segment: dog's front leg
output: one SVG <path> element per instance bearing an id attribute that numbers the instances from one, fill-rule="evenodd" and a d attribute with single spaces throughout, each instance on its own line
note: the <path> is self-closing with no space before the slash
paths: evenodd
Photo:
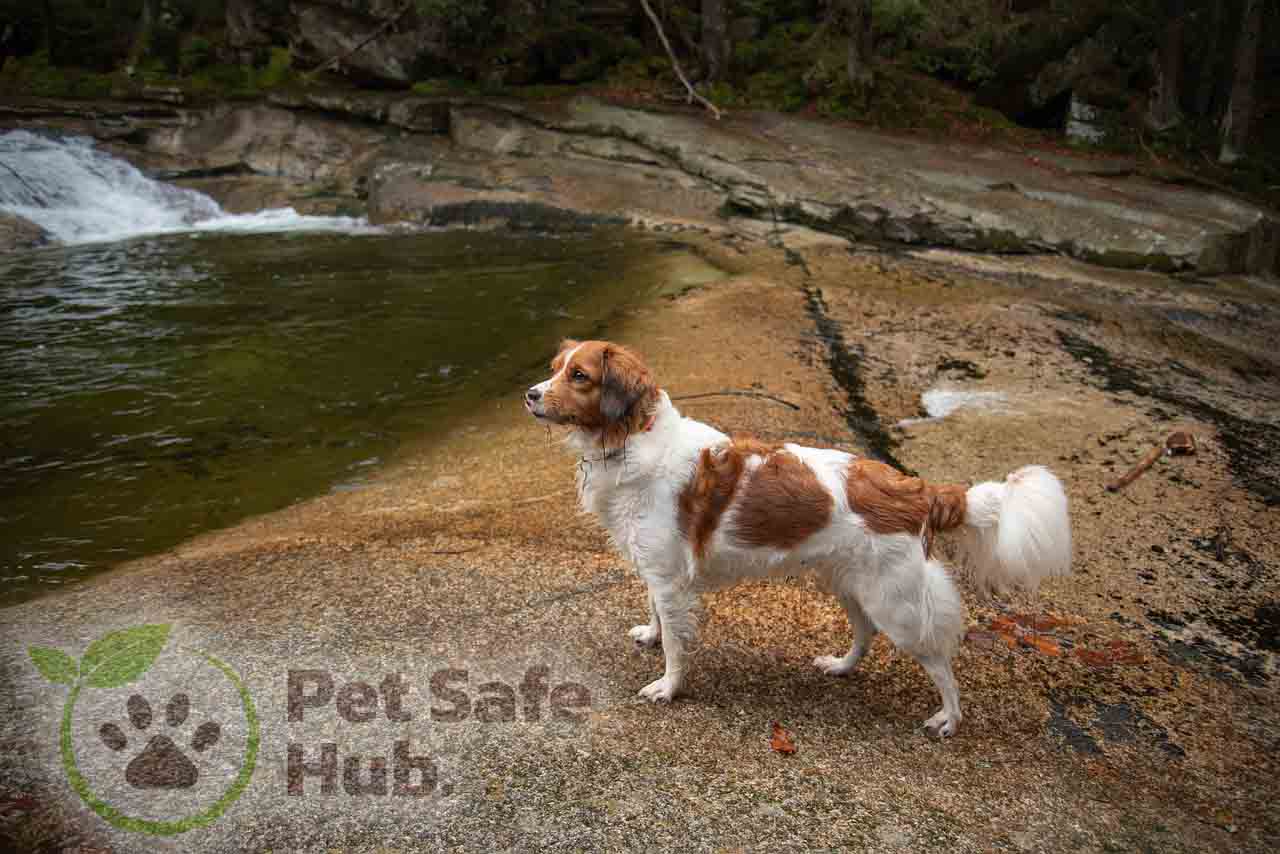
<path id="1" fill-rule="evenodd" d="M 686 591 L 658 590 L 652 592 L 652 599 L 659 624 L 665 661 L 665 671 L 663 676 L 642 688 L 639 695 L 653 702 L 669 702 L 678 694 L 682 686 L 687 660 L 687 649 L 692 643 L 696 634 L 696 618 L 694 612 L 696 596 Z"/>
<path id="2" fill-rule="evenodd" d="M 629 635 L 637 646 L 647 647 L 651 648 L 658 645 L 661 639 L 661 623 L 653 597 L 651 594 L 648 598 L 649 616 L 649 623 L 637 625 L 629 630 Z"/>

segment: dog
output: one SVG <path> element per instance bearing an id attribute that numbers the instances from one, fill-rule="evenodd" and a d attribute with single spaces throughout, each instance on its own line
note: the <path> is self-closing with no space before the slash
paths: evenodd
<path id="1" fill-rule="evenodd" d="M 663 647 L 665 674 L 639 690 L 640 697 L 667 703 L 681 692 L 696 627 L 694 612 L 700 592 L 762 577 L 810 573 L 844 605 L 854 640 L 846 654 L 819 656 L 813 663 L 828 675 L 851 674 L 879 631 L 920 662 L 941 695 L 942 708 L 923 725 L 935 737 L 953 736 L 963 717 L 951 664 L 966 622 L 961 597 L 949 573 L 930 553 L 934 536 L 955 530 L 972 579 L 985 589 L 1035 588 L 1042 579 L 1070 574 L 1071 540 L 1067 498 L 1059 480 L 1044 467 L 1030 465 L 1013 472 L 1003 481 L 968 486 L 933 483 L 904 475 L 888 465 L 841 451 L 730 436 L 679 413 L 639 355 L 623 346 L 605 341 L 564 341 L 551 364 L 552 377 L 526 390 L 525 407 L 538 421 L 569 427 L 566 444 L 579 459 L 577 481 L 582 508 L 596 516 L 647 586 L 650 620 L 629 630 L 636 644 Z"/>

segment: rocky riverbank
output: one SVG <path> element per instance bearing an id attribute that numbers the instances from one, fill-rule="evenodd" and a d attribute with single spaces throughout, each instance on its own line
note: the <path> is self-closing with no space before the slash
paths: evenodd
<path id="1" fill-rule="evenodd" d="M 1109 163 L 896 139 L 779 116 L 743 115 L 718 125 L 694 114 L 642 112 L 590 101 L 545 105 L 387 97 L 224 106 L 215 110 L 68 114 L 66 105 L 24 105 L 22 122 L 92 133 L 145 168 L 248 208 L 288 201 L 314 211 L 349 206 L 380 222 L 573 227 L 600 217 L 673 230 L 731 276 L 708 285 L 675 290 L 614 320 L 607 332 L 643 352 L 685 413 L 733 431 L 890 457 L 934 480 L 985 480 L 1037 461 L 1061 474 L 1072 502 L 1076 575 L 1050 583 L 1035 602 L 968 600 L 969 630 L 957 664 L 966 718 L 960 735 L 941 744 L 917 729 L 936 703 L 926 674 L 880 639 L 850 680 L 825 678 L 809 662 L 849 643 L 841 608 L 805 581 L 747 586 L 709 596 L 687 697 L 666 708 L 634 700 L 661 664 L 625 636 L 645 612 L 643 588 L 595 525 L 574 511 L 573 461 L 521 411 L 517 388 L 427 447 L 410 448 L 364 488 L 332 494 L 214 533 L 6 612 L 0 631 L 0 848 L 152 851 L 621 848 L 924 851 L 1266 851 L 1280 830 L 1276 793 L 1279 454 L 1280 299 L 1264 277 L 1199 275 L 1229 269 L 1274 270 L 1273 220 L 1213 193 L 1153 184 Z M 257 704 L 259 764 L 243 794 L 218 819 L 169 840 L 110 827 L 71 789 L 58 741 L 67 689 L 36 672 L 28 647 L 55 647 L 76 656 L 109 631 L 140 623 L 170 624 L 175 647 L 205 650 L 234 666 Z M 590 700 L 581 720 L 430 718 L 432 675 L 453 667 L 513 687 L 541 666 L 550 683 L 580 685 Z M 333 788 L 322 792 L 324 744 L 349 757 L 395 759 L 396 738 L 439 763 L 438 789 L 426 800 L 360 795 L 334 759 Z M 109 781 L 143 743 L 128 723 L 146 684 L 100 695 L 75 750 L 84 772 Z M 1175 430 L 1196 436 L 1196 454 L 1165 458 L 1121 492 L 1105 488 Z M 292 716 L 290 671 L 330 674 L 344 701 L 308 697 L 305 716 Z M 394 713 L 372 686 L 398 671 L 412 684 Z M 100 744 L 104 720 L 134 739 L 125 753 Z M 216 717 L 233 741 L 233 708 L 207 707 L 188 726 Z M 769 747 L 775 720 L 798 747 L 789 757 Z M 1105 269 L 1103 263 L 1184 271 L 1182 276 Z M 294 744 L 314 771 L 290 772 Z M 1051 249 L 1095 262 L 1019 254 Z M 224 773 L 214 750 L 201 773 Z"/>
<path id="2" fill-rule="evenodd" d="M 1280 829 L 1275 803 L 1277 513 L 1274 339 L 1280 320 L 1271 288 L 1236 278 L 1205 285 L 1082 265 L 945 252 L 849 252 L 839 237 L 783 227 L 766 240 L 688 236 L 732 277 L 636 308 L 608 331 L 643 352 L 675 402 L 693 417 L 765 437 L 888 455 L 934 479 L 993 478 L 1029 461 L 1048 463 L 1065 479 L 1073 508 L 1077 574 L 1049 585 L 1035 603 L 970 601 L 970 630 L 957 666 L 967 716 L 960 736 L 940 744 L 917 729 L 936 703 L 925 673 L 881 640 L 850 680 L 824 678 L 808 662 L 848 643 L 840 607 L 805 582 L 747 586 L 711 596 L 686 698 L 667 708 L 636 702 L 634 692 L 657 672 L 658 658 L 634 649 L 625 631 L 645 613 L 642 587 L 593 522 L 574 512 L 573 463 L 523 412 L 517 395 L 491 404 L 436 445 L 410 450 L 364 489 L 334 493 L 199 539 L 38 601 L 6 610 L 0 656 L 6 711 L 0 718 L 0 792 L 10 833 L 54 851 L 71 844 L 116 851 L 155 850 L 156 837 L 110 829 L 67 787 L 56 746 L 65 687 L 43 681 L 26 655 L 32 644 L 80 653 L 91 640 L 128 623 L 169 623 L 177 643 L 231 661 L 253 693 L 262 730 L 258 767 L 246 792 L 213 826 L 189 830 L 172 843 L 187 851 L 431 848 L 505 849 L 650 847 L 908 851 L 1264 851 Z M 444 667 L 464 668 L 516 686 L 533 665 L 589 691 L 591 712 L 579 723 L 461 720 L 425 723 L 428 676 Z M 292 790 L 288 745 L 317 763 L 321 742 L 337 744 L 342 755 L 390 755 L 390 739 L 406 736 L 440 762 L 440 790 L 425 801 L 320 792 L 320 770 Z M 293 723 L 286 686 L 290 672 L 332 673 L 336 687 L 401 671 L 412 686 L 399 707 L 418 717 L 354 724 L 317 700 Z M 1198 437 L 1198 454 L 1166 459 L 1121 493 L 1103 487 L 1176 429 Z M 87 730 L 80 763 L 100 775 L 122 763 Z M 921 408 L 940 389 L 975 405 L 931 418 Z M 792 757 L 770 750 L 771 721 L 780 721 L 798 746 Z M 101 719 L 126 721 L 124 699 L 144 682 L 98 708 Z"/>
<path id="3" fill-rule="evenodd" d="M 0 107 L 0 126 L 47 127 L 90 134 L 152 174 L 206 191 L 236 212 L 289 202 L 304 212 L 364 212 L 376 223 L 558 227 L 601 219 L 754 233 L 783 224 L 801 225 L 854 242 L 1006 253 L 1061 254 L 1109 267 L 1206 275 L 1275 272 L 1280 244 L 1280 216 L 1210 188 L 1160 183 L 1137 175 L 1133 164 L 1122 159 L 944 142 L 893 136 L 786 114 L 739 112 L 720 122 L 694 111 L 637 109 L 586 98 L 547 102 L 373 93 L 275 93 L 263 101 L 193 109 L 154 104 L 12 101 Z"/>

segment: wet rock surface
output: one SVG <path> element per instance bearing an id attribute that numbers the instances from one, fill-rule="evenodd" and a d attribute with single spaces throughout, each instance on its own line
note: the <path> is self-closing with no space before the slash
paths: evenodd
<path id="1" fill-rule="evenodd" d="M 437 197 L 492 203 L 525 203 L 632 222 L 692 222 L 730 228 L 750 222 L 801 224 L 851 241 L 1003 253 L 1059 253 L 1108 267 L 1203 274 L 1275 272 L 1280 244 L 1280 221 L 1275 214 L 1209 189 L 1163 184 L 1134 175 L 1133 165 L 1113 158 L 1075 156 L 894 136 L 781 114 L 742 112 L 717 122 L 697 112 L 640 110 L 583 97 L 556 103 L 396 94 L 390 92 L 318 92 L 274 93 L 266 103 L 194 109 L 104 103 L 100 108 L 28 99 L 4 106 L 0 122 L 76 130 L 103 138 L 157 171 L 170 171 L 242 168 L 280 181 L 302 197 L 317 183 L 333 187 L 357 206 L 390 173 L 413 185 L 385 206 L 375 197 L 368 213 L 378 221 L 434 222 Z"/>
<path id="2" fill-rule="evenodd" d="M 50 241 L 50 237 L 40 226 L 14 214 L 0 213 L 0 253 L 17 250 L 34 248 L 45 245 Z"/>

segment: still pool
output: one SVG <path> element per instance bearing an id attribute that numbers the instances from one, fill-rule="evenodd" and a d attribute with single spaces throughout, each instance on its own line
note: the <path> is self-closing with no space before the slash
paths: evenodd
<path id="1" fill-rule="evenodd" d="M 356 485 L 408 440 L 427 437 L 484 400 L 518 394 L 539 372 L 560 336 L 598 333 L 620 311 L 662 289 L 706 281 L 716 272 L 681 247 L 622 232 L 600 231 L 569 237 L 463 232 L 402 235 L 193 233 L 42 250 L 0 257 L 0 605 L 28 599 L 131 558 L 165 549 L 193 535 L 330 489 Z"/>

